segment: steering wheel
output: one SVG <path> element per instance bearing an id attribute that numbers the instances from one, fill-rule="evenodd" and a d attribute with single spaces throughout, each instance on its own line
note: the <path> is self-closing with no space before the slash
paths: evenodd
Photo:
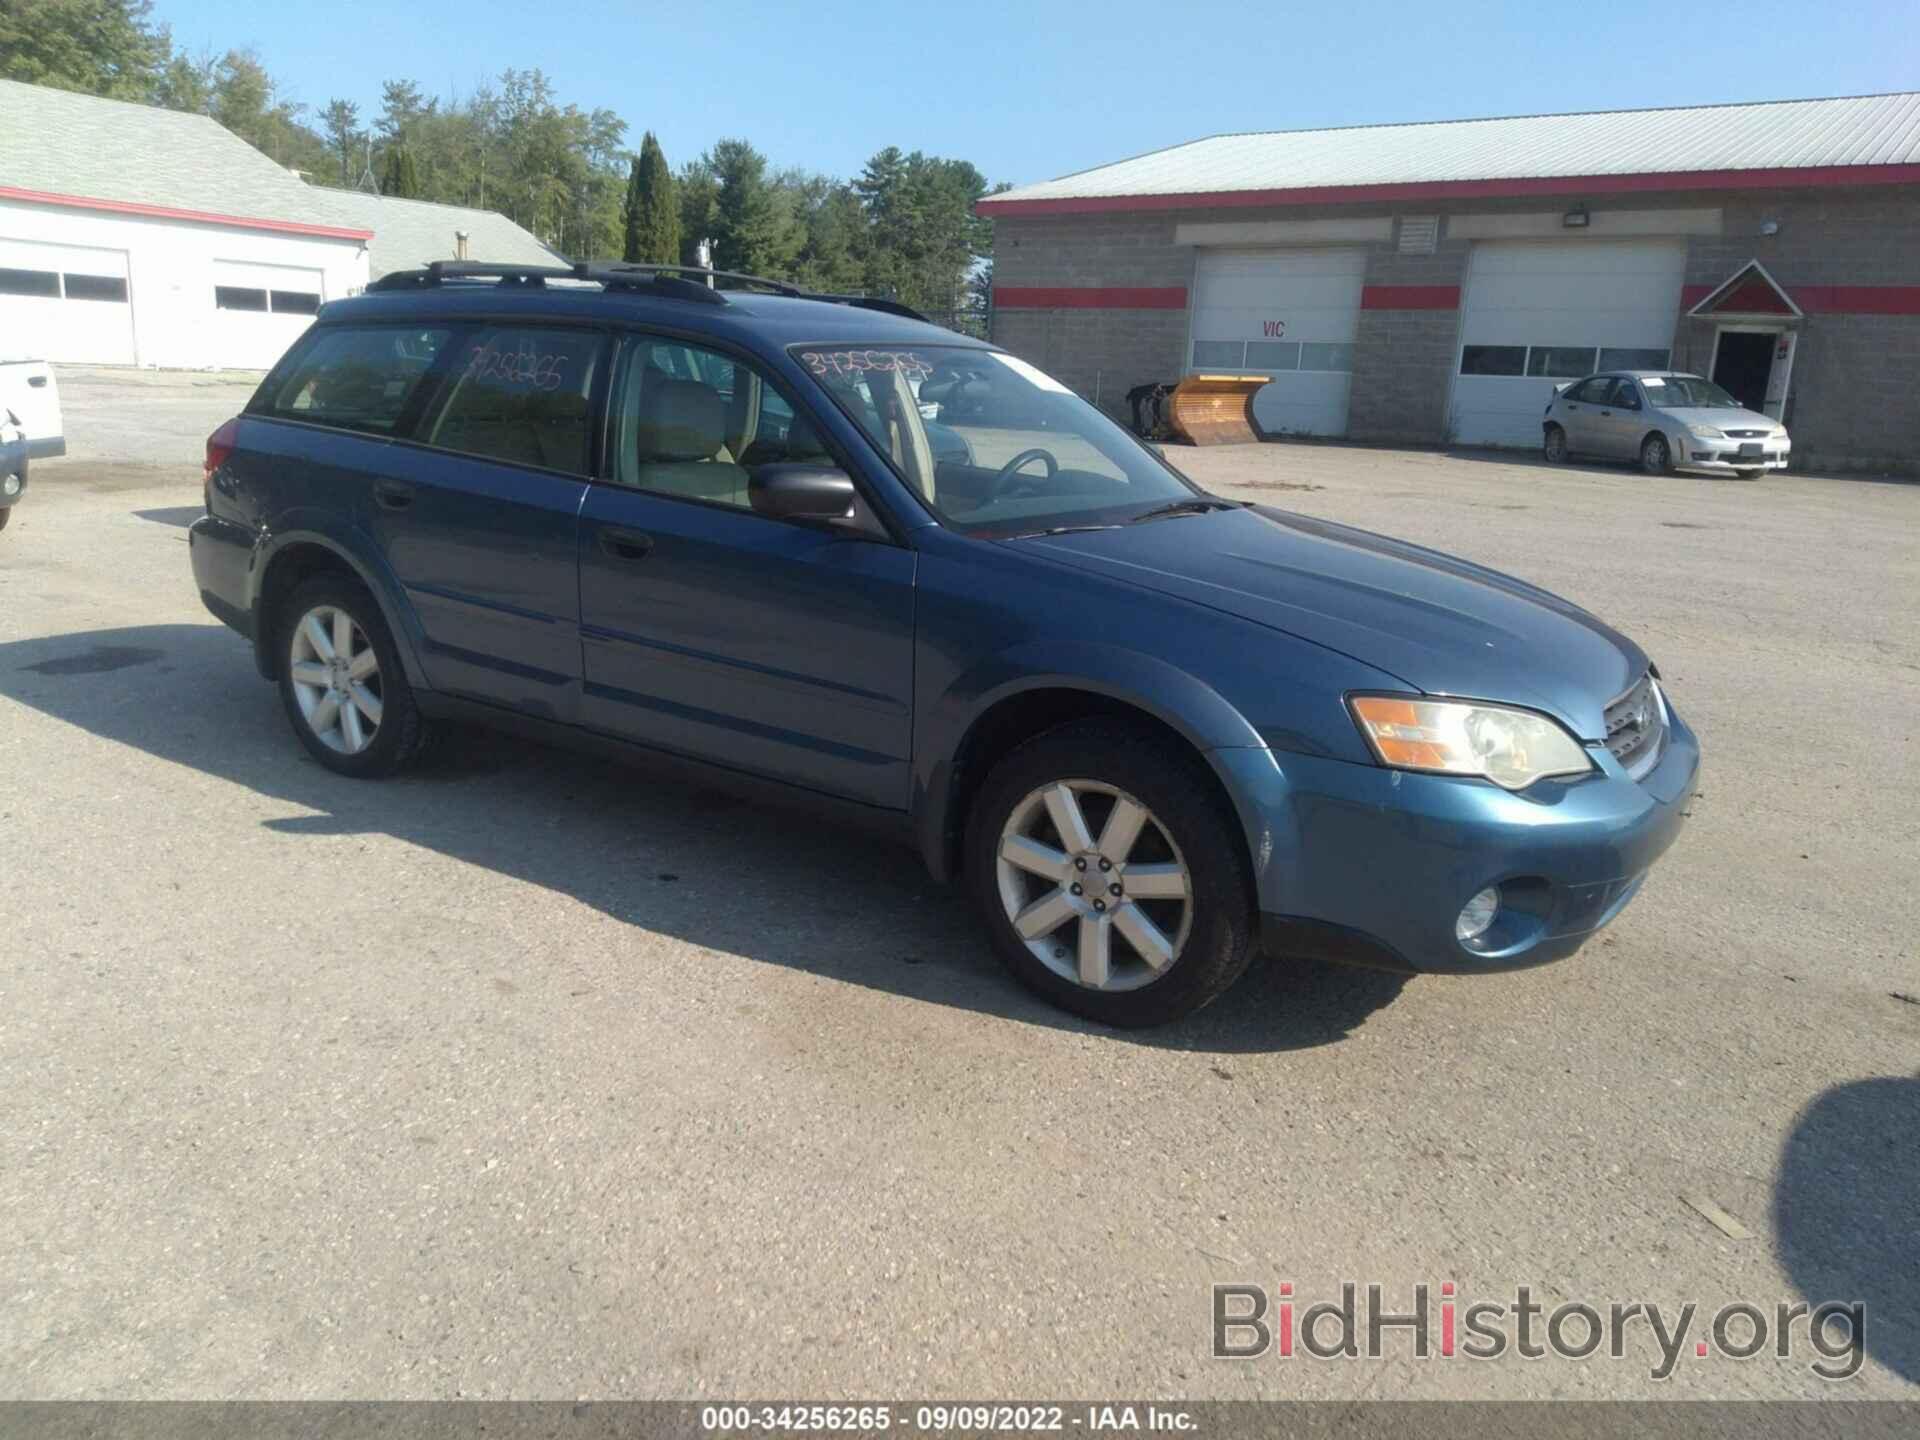
<path id="1" fill-rule="evenodd" d="M 1018 453 L 1002 466 L 993 480 L 989 494 L 989 499 L 996 499 L 1011 488 L 1018 479 L 1049 481 L 1058 473 L 1059 467 L 1057 460 L 1050 452 L 1042 448 L 1034 447 Z M 1036 459 L 1044 461 L 1046 469 L 1044 477 L 1021 477 L 1017 473 L 1024 465 Z"/>

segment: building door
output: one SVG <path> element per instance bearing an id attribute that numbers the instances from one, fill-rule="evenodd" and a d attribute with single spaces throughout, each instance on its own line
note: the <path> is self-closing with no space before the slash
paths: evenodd
<path id="1" fill-rule="evenodd" d="M 1477 243 L 1471 257 L 1451 410 L 1451 439 L 1460 444 L 1533 447 L 1541 443 L 1541 417 L 1559 384 L 1602 370 L 1667 368 L 1679 307 L 1686 252 L 1681 240 L 1605 240 L 1583 239 Z"/>
<path id="2" fill-rule="evenodd" d="M 1253 397 L 1253 419 L 1263 435 L 1343 436 L 1347 429 L 1353 351 L 1365 268 L 1365 251 L 1355 248 L 1344 249 L 1237 251 L 1202 249 L 1197 256 L 1187 373 L 1268 375 L 1272 379 Z"/>
<path id="3" fill-rule="evenodd" d="M 132 365 L 136 360 L 126 251 L 0 238 L 0 348 L 10 355 L 59 363 Z"/>
<path id="4" fill-rule="evenodd" d="M 322 271 L 310 268 L 215 259 L 212 268 L 212 320 L 207 332 L 206 362 L 217 366 L 244 369 L 270 369 L 312 321 L 325 297 Z"/>
<path id="5" fill-rule="evenodd" d="M 1721 329 L 1718 334 L 1711 379 L 1752 411 L 1765 414 L 1776 348 L 1781 332 L 1771 331 Z"/>

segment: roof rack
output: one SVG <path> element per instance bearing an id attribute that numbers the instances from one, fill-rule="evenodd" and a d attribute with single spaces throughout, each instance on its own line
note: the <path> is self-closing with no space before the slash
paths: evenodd
<path id="1" fill-rule="evenodd" d="M 707 282 L 724 280 L 733 289 L 761 289 L 783 297 L 835 303 L 927 322 L 925 314 L 900 302 L 879 297 L 807 291 L 785 282 L 739 272 L 711 270 L 695 266 L 584 260 L 565 267 L 436 260 L 419 269 L 389 272 L 365 287 L 371 292 L 432 288 L 448 281 L 489 280 L 514 288 L 543 289 L 549 280 L 598 282 L 608 289 L 645 290 L 662 297 L 716 305 L 729 304 L 725 290 Z"/>

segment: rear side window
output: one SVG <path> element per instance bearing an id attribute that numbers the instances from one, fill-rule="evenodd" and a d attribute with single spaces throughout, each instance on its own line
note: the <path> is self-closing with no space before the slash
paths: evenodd
<path id="1" fill-rule="evenodd" d="M 356 430 L 390 435 L 449 338 L 449 330 L 390 327 L 346 328 L 320 328 L 286 368 L 284 378 L 277 372 L 265 404 L 259 408 L 272 415 Z"/>
<path id="2" fill-rule="evenodd" d="M 593 331 L 506 326 L 470 331 L 450 368 L 441 399 L 416 438 L 434 446 L 499 461 L 584 475 L 589 474 L 591 454 L 591 395 L 602 349 L 602 337 Z"/>

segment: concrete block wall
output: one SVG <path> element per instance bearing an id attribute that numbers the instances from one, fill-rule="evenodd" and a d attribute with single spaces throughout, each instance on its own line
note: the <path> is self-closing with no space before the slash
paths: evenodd
<path id="1" fill-rule="evenodd" d="M 1611 211 L 1717 209 L 1723 214 L 1720 234 L 1690 236 L 1686 282 L 1692 289 L 1717 286 L 1748 260 L 1758 258 L 1785 288 L 1920 286 L 1920 187 L 1889 187 L 1851 191 L 1687 192 L 1610 196 L 1587 202 L 1596 220 Z M 1920 378 L 1920 315 L 1839 313 L 1810 306 L 1800 334 L 1786 418 L 1795 436 L 1796 467 L 1908 472 L 1920 470 L 1920 409 L 1911 398 Z M 1309 220 L 1394 215 L 1403 207 L 1350 205 L 1003 218 L 996 223 L 996 287 L 1192 289 L 1196 250 L 1173 242 L 1180 221 Z M 1001 308 L 995 313 L 995 341 L 1043 368 L 1117 418 L 1128 421 L 1125 393 L 1136 384 L 1179 378 L 1185 368 L 1185 308 Z M 1446 443 L 1448 400 L 1457 359 L 1459 310 L 1362 308 L 1356 341 L 1348 434 L 1356 440 L 1409 444 Z M 1443 221 L 1440 244 L 1432 255 L 1402 255 L 1391 241 L 1369 244 L 1365 285 L 1458 287 L 1463 301 L 1472 242 L 1452 240 Z M 1676 317 L 1674 365 L 1703 371 L 1711 364 L 1714 323 L 1687 318 Z M 1538 213 L 1573 204 L 1573 197 L 1529 197 L 1436 207 L 1444 214 Z M 1759 233 L 1767 220 L 1779 227 L 1772 237 Z"/>

